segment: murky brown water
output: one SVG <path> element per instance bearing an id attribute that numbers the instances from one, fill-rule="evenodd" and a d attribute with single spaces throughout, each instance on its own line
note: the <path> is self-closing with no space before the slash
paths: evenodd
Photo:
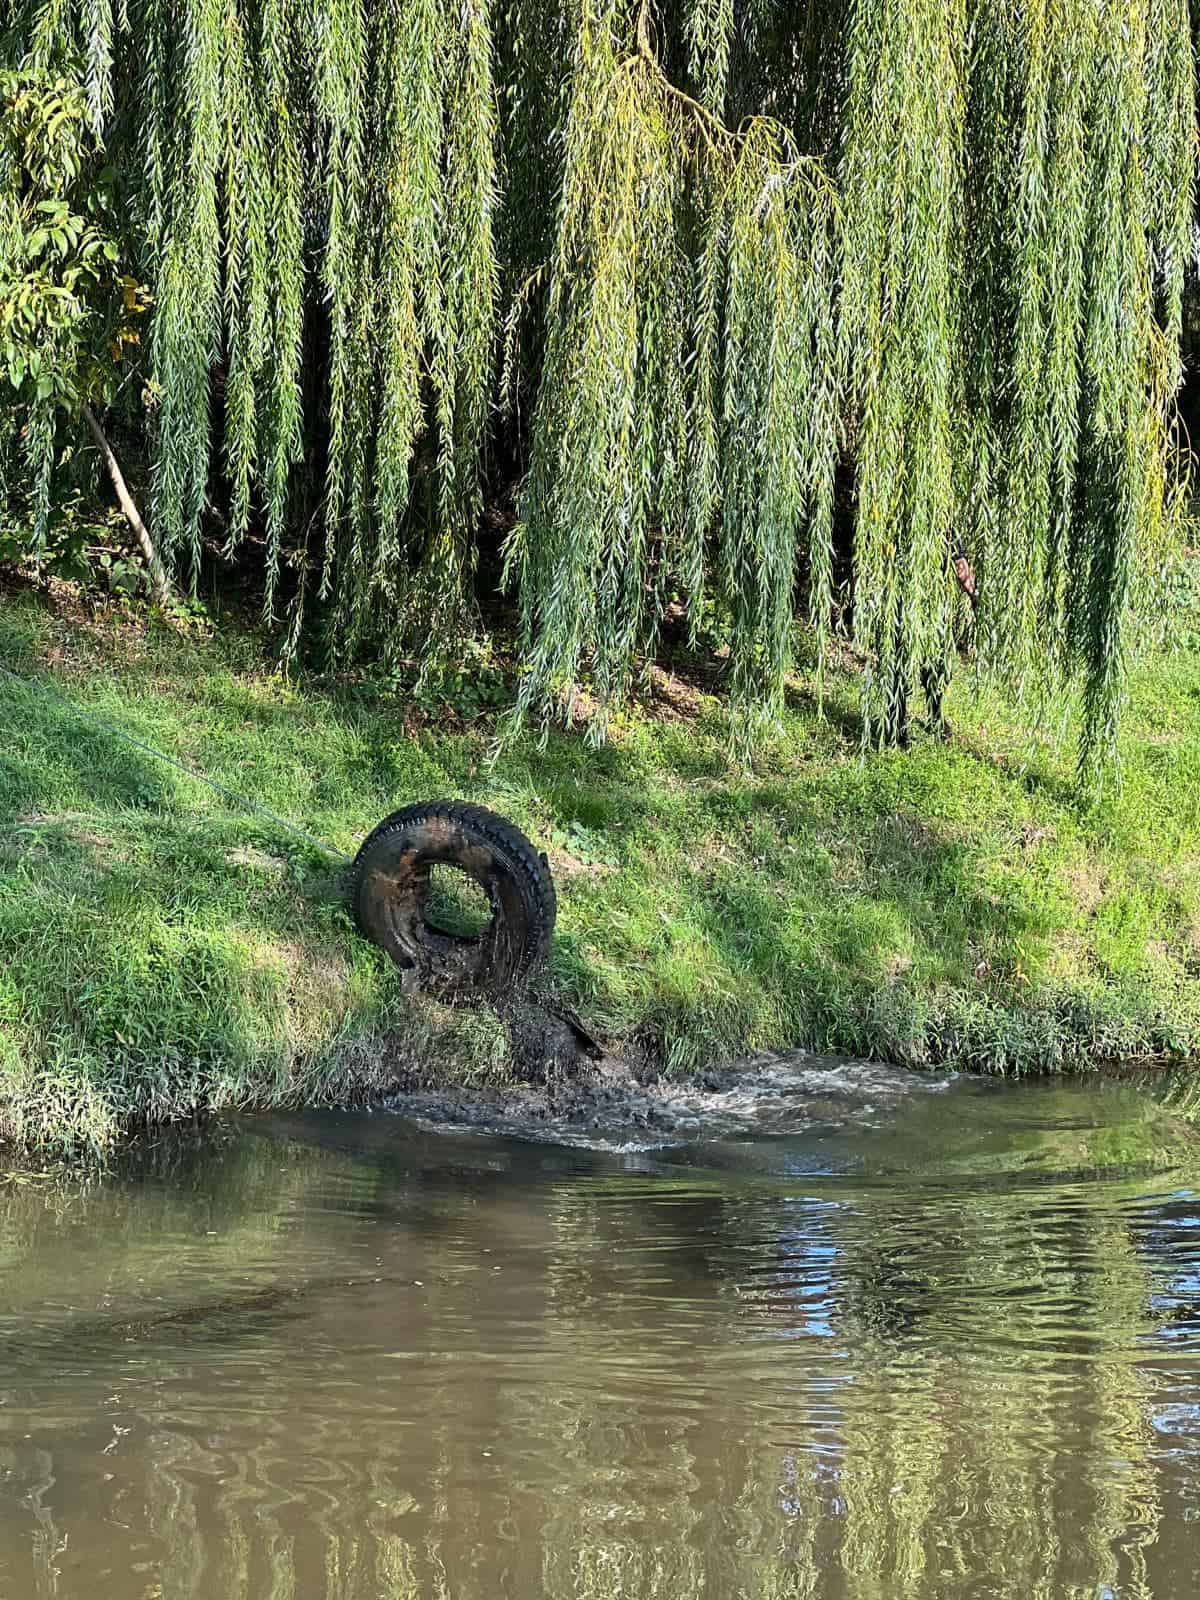
<path id="1" fill-rule="evenodd" d="M 961 1084 L 781 1136 L 603 1153 L 418 1129 L 394 1117 L 302 1119 L 249 1124 L 215 1146 L 163 1147 L 142 1174 L 83 1187 L 0 1188 L 0 1595 L 124 1600 L 450 1600 L 849 1596 L 1191 1596 L 1200 1591 L 1200 1144 L 1123 1086 L 1001 1088 Z"/>

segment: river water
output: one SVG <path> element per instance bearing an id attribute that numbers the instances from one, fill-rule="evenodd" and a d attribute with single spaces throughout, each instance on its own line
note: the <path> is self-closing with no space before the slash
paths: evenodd
<path id="1" fill-rule="evenodd" d="M 688 1138 L 574 1134 L 575 1144 L 424 1126 L 394 1115 L 264 1119 L 158 1147 L 135 1169 L 101 1179 L 0 1186 L 0 1595 L 123 1600 L 621 1600 L 794 1600 L 801 1596 L 1169 1596 L 1200 1594 L 1200 1144 L 1186 1127 L 1130 1086 L 900 1082 L 893 1094 L 866 1078 L 861 1093 L 757 1125 L 697 1124 Z"/>

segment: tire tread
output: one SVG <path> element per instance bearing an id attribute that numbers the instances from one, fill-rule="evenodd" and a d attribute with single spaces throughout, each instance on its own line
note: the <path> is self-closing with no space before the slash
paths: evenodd
<path id="1" fill-rule="evenodd" d="M 446 799 L 410 804 L 386 816 L 365 838 L 355 858 L 355 870 L 359 869 L 372 851 L 383 839 L 429 822 L 450 821 L 499 857 L 521 882 L 521 897 L 530 912 L 530 923 L 534 936 L 523 965 L 525 972 L 540 963 L 548 953 L 557 915 L 557 899 L 552 876 L 543 856 L 516 825 L 484 806 Z"/>

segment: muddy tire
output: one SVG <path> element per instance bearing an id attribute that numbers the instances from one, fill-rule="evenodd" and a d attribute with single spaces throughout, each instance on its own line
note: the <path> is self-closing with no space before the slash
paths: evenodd
<path id="1" fill-rule="evenodd" d="M 365 840 L 354 863 L 353 904 L 359 928 L 422 986 L 452 999 L 477 995 L 507 1000 L 546 958 L 556 918 L 556 895 L 546 860 L 513 824 L 481 807 L 447 800 L 409 806 L 384 819 Z M 469 932 L 447 926 L 435 911 L 435 879 L 448 876 L 472 886 L 483 910 L 478 931 Z"/>

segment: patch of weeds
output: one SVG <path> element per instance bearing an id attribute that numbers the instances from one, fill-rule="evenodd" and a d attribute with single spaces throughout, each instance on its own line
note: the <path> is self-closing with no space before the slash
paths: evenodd
<path id="1" fill-rule="evenodd" d="M 618 864 L 617 852 L 610 838 L 603 829 L 589 827 L 580 821 L 572 821 L 563 828 L 552 828 L 549 833 L 549 843 L 553 850 L 560 852 L 583 868 L 615 868 Z"/>
<path id="2" fill-rule="evenodd" d="M 470 639 L 464 646 L 460 660 L 428 663 L 401 662 L 379 680 L 381 686 L 403 704 L 409 714 L 425 723 L 450 717 L 458 723 L 472 723 L 496 713 L 511 701 L 510 681 L 502 665 L 486 642 Z"/>

